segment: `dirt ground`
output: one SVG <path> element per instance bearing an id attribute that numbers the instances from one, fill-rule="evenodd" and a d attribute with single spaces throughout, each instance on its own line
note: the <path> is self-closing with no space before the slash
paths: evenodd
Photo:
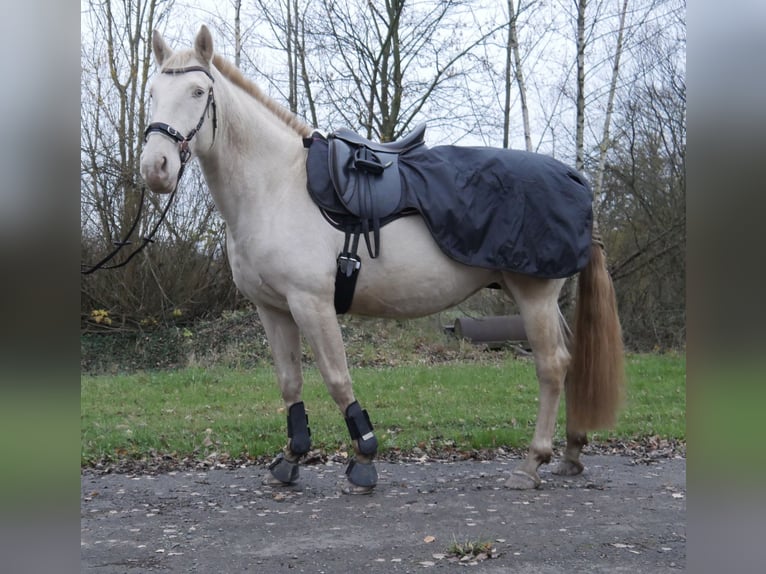
<path id="1" fill-rule="evenodd" d="M 551 465 L 541 468 L 542 487 L 533 491 L 509 491 L 502 484 L 519 461 L 509 457 L 485 461 L 440 462 L 436 461 L 378 462 L 379 484 L 373 495 L 360 496 L 341 495 L 345 464 L 330 462 L 302 467 L 300 483 L 288 488 L 271 488 L 260 483 L 267 472 L 266 466 L 248 466 L 232 470 L 178 471 L 156 475 L 83 473 L 81 479 L 81 571 L 107 574 L 148 572 L 371 573 L 472 570 L 485 573 L 663 573 L 683 571 L 686 564 L 686 459 L 679 456 L 658 459 L 649 463 L 628 456 L 596 455 L 582 457 L 587 469 L 580 477 L 559 477 L 550 473 Z M 459 562 L 449 549 L 456 543 L 464 546 L 470 542 L 490 542 L 493 552 Z"/>

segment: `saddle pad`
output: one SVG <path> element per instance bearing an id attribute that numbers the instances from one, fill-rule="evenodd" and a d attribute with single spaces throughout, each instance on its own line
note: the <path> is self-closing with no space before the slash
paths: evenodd
<path id="1" fill-rule="evenodd" d="M 584 268 L 589 259 L 592 227 L 592 192 L 587 182 L 579 173 L 551 157 L 522 151 L 480 147 L 438 146 L 431 148 L 420 146 L 398 156 L 403 190 L 402 208 L 420 212 L 439 248 L 451 258 L 467 265 L 515 272 L 545 278 L 569 277 Z M 348 214 L 336 195 L 329 175 L 327 141 L 315 133 L 307 155 L 307 184 L 310 195 L 324 211 L 345 218 Z M 385 234 L 380 240 L 385 253 Z"/>
<path id="2" fill-rule="evenodd" d="M 306 163 L 307 175 L 307 189 L 314 202 L 323 210 L 335 216 L 351 215 L 335 192 L 331 178 L 328 160 L 329 150 L 327 139 L 315 131 L 310 140 L 306 140 L 308 151 Z"/>

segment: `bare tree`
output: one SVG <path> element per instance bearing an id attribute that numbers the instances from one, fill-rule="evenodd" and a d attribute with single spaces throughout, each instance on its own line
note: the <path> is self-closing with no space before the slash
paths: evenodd
<path id="1" fill-rule="evenodd" d="M 326 16 L 319 23 L 318 42 L 324 46 L 318 81 L 327 97 L 322 101 L 344 125 L 365 131 L 367 136 L 386 141 L 398 138 L 416 123 L 418 115 L 428 107 L 432 124 L 457 121 L 466 112 L 461 110 L 463 81 L 478 64 L 470 55 L 485 39 L 503 26 L 496 26 L 468 37 L 465 33 L 469 25 L 475 22 L 473 14 L 467 6 L 455 0 L 420 4 L 397 0 L 387 0 L 381 4 L 359 0 L 342 4 L 328 0 L 321 0 Z"/>
<path id="2" fill-rule="evenodd" d="M 147 122 L 147 91 L 151 62 L 151 32 L 165 21 L 172 3 L 159 0 L 127 1 L 105 0 L 90 2 L 86 23 L 89 32 L 82 45 L 81 164 L 81 252 L 84 263 L 94 262 L 113 248 L 112 241 L 124 238 L 141 210 L 138 227 L 130 239 L 135 247 L 156 223 L 160 199 L 148 193 L 141 209 L 142 185 L 139 168 L 144 128 Z M 222 244 L 223 230 L 208 194 L 200 193 L 203 187 L 198 168 L 192 166 L 187 170 L 177 199 L 155 239 L 156 243 L 145 250 L 126 267 L 83 276 L 81 283 L 81 306 L 85 320 L 93 309 L 106 310 L 116 318 L 113 324 L 136 324 L 174 315 L 185 319 L 210 303 L 199 294 L 206 290 L 223 302 L 231 292 Z"/>
<path id="3" fill-rule="evenodd" d="M 137 3 L 106 0 L 102 2 L 89 1 L 89 29 L 91 42 L 83 45 L 84 90 L 93 105 L 83 107 L 83 171 L 87 197 L 98 214 L 100 227 L 110 237 L 120 230 L 128 228 L 138 209 L 140 197 L 139 172 L 140 144 L 138 134 L 143 133 L 146 117 L 145 96 L 150 64 L 149 44 L 143 41 L 147 32 L 160 23 L 165 13 L 160 0 L 145 0 Z M 85 217 L 94 215 L 86 210 Z"/>
<path id="4" fill-rule="evenodd" d="M 265 74 L 269 81 L 282 95 L 291 111 L 306 117 L 312 125 L 318 125 L 317 109 L 310 77 L 309 46 L 307 38 L 307 27 L 306 20 L 312 6 L 312 0 L 256 0 L 261 15 L 271 32 L 269 39 L 261 38 L 261 42 L 265 44 L 255 49 L 266 48 L 273 52 L 278 62 L 286 64 L 286 79 L 280 83 L 279 79 L 284 77 L 284 73 L 273 71 L 273 67 Z M 260 66 L 255 66 L 259 71 L 263 71 Z"/>
<path id="5" fill-rule="evenodd" d="M 509 148 L 512 79 L 511 74 L 513 67 L 513 73 L 519 92 L 520 104 L 523 124 L 525 147 L 526 151 L 533 151 L 529 113 L 527 102 L 527 91 L 522 67 L 517 28 L 517 12 L 514 7 L 513 0 L 507 0 L 507 6 L 509 19 L 508 28 L 508 40 L 506 48 L 506 63 L 505 74 L 506 78 L 505 89 L 504 123 L 503 130 L 503 147 Z M 519 2 L 519 11 L 521 11 L 521 6 Z"/>
<path id="6" fill-rule="evenodd" d="M 631 347 L 648 350 L 682 346 L 685 340 L 685 288 L 686 184 L 685 174 L 686 126 L 685 37 L 682 2 L 668 2 L 663 16 L 636 32 L 632 55 L 635 63 L 626 91 L 616 103 L 614 111 L 615 129 L 606 157 L 600 213 L 603 231 L 612 253 L 612 274 L 616 282 L 619 302 L 626 325 L 626 339 Z"/>
<path id="7" fill-rule="evenodd" d="M 235 9 L 234 26 L 234 50 L 235 66 L 240 69 L 241 61 L 242 43 L 241 20 L 241 10 L 242 4 L 241 0 L 235 0 L 234 11 Z"/>
<path id="8" fill-rule="evenodd" d="M 577 69 L 576 92 L 576 125 L 575 148 L 575 168 L 582 171 L 585 165 L 584 156 L 585 110 L 585 61 L 586 39 L 585 28 L 587 0 L 578 0 L 577 9 Z"/>
<path id="9" fill-rule="evenodd" d="M 599 150 L 599 155 L 598 164 L 595 175 L 595 182 L 593 188 L 594 197 L 593 200 L 595 206 L 599 203 L 603 185 L 603 177 L 607 154 L 610 147 L 610 125 L 613 112 L 614 103 L 620 67 L 620 61 L 622 54 L 625 23 L 628 5 L 628 0 L 623 0 L 622 8 L 620 12 L 619 25 L 614 56 L 614 60 L 611 78 L 601 141 L 598 146 Z"/>

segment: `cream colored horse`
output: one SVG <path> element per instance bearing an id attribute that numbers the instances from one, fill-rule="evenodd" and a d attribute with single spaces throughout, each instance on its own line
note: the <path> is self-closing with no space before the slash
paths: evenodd
<path id="1" fill-rule="evenodd" d="M 286 409 L 299 405 L 284 453 L 272 473 L 277 482 L 287 483 L 297 478 L 297 462 L 308 441 L 303 417 L 300 333 L 309 341 L 327 389 L 343 415 L 355 419 L 366 446 L 352 433 L 357 463 L 371 468 L 376 449 L 368 447 L 373 427 L 366 428 L 357 407 L 333 301 L 337 257 L 343 246 L 344 235 L 327 224 L 306 191 L 306 153 L 301 140 L 314 131 L 265 95 L 214 51 L 211 33 L 203 25 L 191 50 L 173 52 L 156 31 L 152 40 L 155 57 L 160 70 L 151 87 L 153 125 L 147 132 L 140 173 L 152 191 L 165 194 L 176 187 L 184 149 L 199 160 L 209 190 L 227 225 L 227 245 L 234 281 L 241 292 L 254 302 L 270 342 L 277 377 Z M 534 488 L 540 485 L 538 466 L 551 460 L 553 433 L 561 391 L 566 387 L 567 415 L 567 446 L 556 472 L 572 475 L 583 471 L 580 455 L 588 431 L 614 424 L 623 384 L 623 351 L 613 289 L 600 242 L 594 242 L 590 262 L 580 274 L 575 329 L 570 343 L 557 302 L 564 279 L 552 280 L 465 266 L 446 257 L 434 242 L 420 216 L 398 219 L 381 230 L 383 249 L 378 259 L 364 260 L 350 312 L 361 315 L 404 318 L 427 315 L 455 305 L 492 282 L 499 283 L 518 304 L 533 353 L 539 382 L 539 408 L 534 435 L 526 458 L 506 481 L 509 488 Z M 350 472 L 351 492 L 368 492 L 376 483 L 368 471 L 360 481 Z"/>

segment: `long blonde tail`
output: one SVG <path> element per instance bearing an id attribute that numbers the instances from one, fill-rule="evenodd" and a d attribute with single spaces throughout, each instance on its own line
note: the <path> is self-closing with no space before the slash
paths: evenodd
<path id="1" fill-rule="evenodd" d="M 589 264 L 580 272 L 572 347 L 572 360 L 566 381 L 567 429 L 581 432 L 613 427 L 624 396 L 625 378 L 622 333 L 617 310 L 615 291 L 607 269 L 603 245 L 598 239 L 594 239 Z"/>

